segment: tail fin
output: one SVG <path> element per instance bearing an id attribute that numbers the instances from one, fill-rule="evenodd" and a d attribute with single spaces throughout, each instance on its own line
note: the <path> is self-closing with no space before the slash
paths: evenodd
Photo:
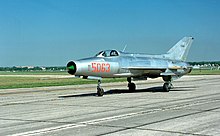
<path id="1" fill-rule="evenodd" d="M 192 37 L 185 37 L 182 39 L 170 49 L 167 53 L 167 57 L 170 59 L 177 60 L 186 61 L 186 59 L 188 55 L 188 53 L 194 38 Z"/>

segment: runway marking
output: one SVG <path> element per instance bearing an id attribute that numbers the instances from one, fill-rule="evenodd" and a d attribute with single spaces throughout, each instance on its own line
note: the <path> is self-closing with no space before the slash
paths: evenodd
<path id="1" fill-rule="evenodd" d="M 98 123 L 110 121 L 122 119 L 137 115 L 142 114 L 144 114 L 142 110 L 141 112 L 137 112 L 126 114 L 115 116 L 109 117 L 98 119 L 88 121 L 80 122 L 76 124 L 70 124 L 64 125 L 53 127 L 42 129 L 30 131 L 16 134 L 10 135 L 11 136 L 31 136 L 35 135 L 44 134 L 49 132 L 53 132 L 62 130 L 67 129 L 80 127 L 84 127 L 88 125 L 98 124 Z M 155 109 L 147 112 L 150 113 L 155 112 L 161 110 L 159 109 Z"/>
<path id="2" fill-rule="evenodd" d="M 87 125 L 84 124 L 66 124 L 68 125 L 64 125 L 55 127 L 46 128 L 32 131 L 25 132 L 11 135 L 9 136 L 31 136 L 35 135 L 44 134 L 49 132 L 53 132 L 62 130 L 72 128 L 83 127 Z"/>
<path id="3" fill-rule="evenodd" d="M 97 119 L 86 121 L 81 122 L 74 124 L 69 124 L 53 127 L 36 130 L 21 133 L 10 135 L 13 136 L 30 136 L 42 134 L 68 129 L 72 128 L 85 127 L 88 125 L 92 125 L 97 124 L 104 122 L 112 121 L 129 118 L 132 117 L 145 114 L 150 114 L 155 113 L 159 111 L 176 110 L 182 108 L 184 108 L 197 105 L 205 104 L 215 102 L 220 100 L 216 100 L 208 99 L 208 101 L 206 100 L 199 100 L 192 103 L 179 104 L 165 107 L 163 108 L 157 108 L 155 109 L 147 110 L 136 112 L 125 114 L 108 117 Z"/>

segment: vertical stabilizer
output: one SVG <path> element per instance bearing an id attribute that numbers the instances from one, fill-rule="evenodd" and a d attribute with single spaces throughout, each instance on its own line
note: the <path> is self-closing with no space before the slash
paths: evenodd
<path id="1" fill-rule="evenodd" d="M 176 44 L 167 52 L 167 56 L 169 59 L 176 60 L 186 61 L 188 54 L 190 48 L 194 38 L 192 37 L 185 37 L 182 39 Z"/>

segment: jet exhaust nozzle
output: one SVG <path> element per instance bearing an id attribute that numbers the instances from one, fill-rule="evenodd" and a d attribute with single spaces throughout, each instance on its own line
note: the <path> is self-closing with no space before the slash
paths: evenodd
<path id="1" fill-rule="evenodd" d="M 75 74 L 77 69 L 76 64 L 75 62 L 71 61 L 69 62 L 68 62 L 67 66 L 67 70 L 69 74 L 74 75 Z"/>

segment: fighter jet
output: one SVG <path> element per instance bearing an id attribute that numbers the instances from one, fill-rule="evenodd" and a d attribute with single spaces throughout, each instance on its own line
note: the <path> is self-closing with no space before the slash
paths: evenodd
<path id="1" fill-rule="evenodd" d="M 129 91 L 135 91 L 136 85 L 131 81 L 136 80 L 141 80 L 149 78 L 156 78 L 160 77 L 164 80 L 163 89 L 164 91 L 169 92 L 169 90 L 173 88 L 172 81 L 181 77 L 186 74 L 191 72 L 192 68 L 186 61 L 187 56 L 192 43 L 194 38 L 192 37 L 184 37 L 171 48 L 167 53 L 159 55 L 151 55 L 136 53 L 128 53 L 123 51 L 111 50 L 107 50 L 101 51 L 93 57 L 81 59 L 76 61 L 72 61 L 68 62 L 67 66 L 67 70 L 69 74 L 74 75 L 77 77 L 85 79 L 95 79 L 98 81 L 97 90 L 97 96 L 104 96 L 104 91 L 101 86 L 101 82 L 102 78 L 117 78 L 126 77 L 128 82 L 128 87 Z"/>

